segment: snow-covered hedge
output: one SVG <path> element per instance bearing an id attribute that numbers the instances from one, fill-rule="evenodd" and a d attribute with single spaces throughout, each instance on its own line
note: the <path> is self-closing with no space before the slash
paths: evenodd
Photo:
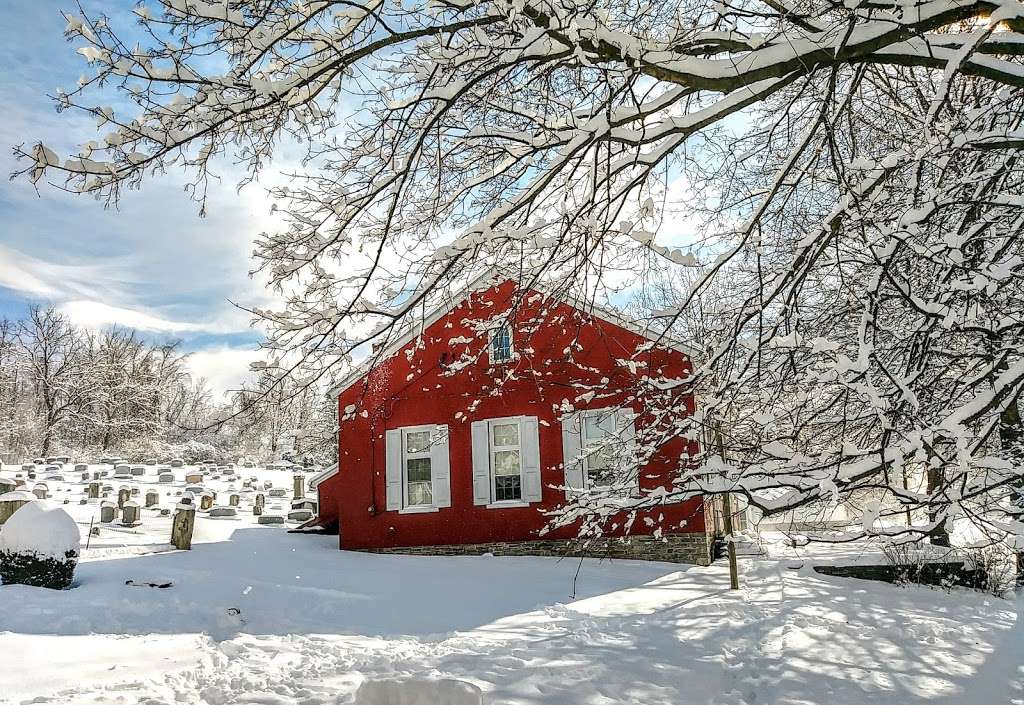
<path id="1" fill-rule="evenodd" d="M 80 534 L 78 527 L 70 515 L 58 506 L 43 500 L 34 500 L 19 508 L 0 529 L 0 580 L 5 584 L 20 584 L 57 589 L 66 589 L 72 586 L 74 570 L 79 556 Z"/>

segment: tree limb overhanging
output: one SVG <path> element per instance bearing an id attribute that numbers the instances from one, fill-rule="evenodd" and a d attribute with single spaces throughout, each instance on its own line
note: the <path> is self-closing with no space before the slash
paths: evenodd
<path id="1" fill-rule="evenodd" d="M 252 310 L 271 330 L 266 345 L 283 374 L 312 379 L 344 371 L 367 344 L 387 343 L 406 325 L 483 270 L 495 266 L 556 293 L 631 293 L 637 315 L 659 330 L 703 348 L 692 375 L 682 380 L 647 379 L 633 392 L 652 416 L 638 445 L 641 457 L 672 438 L 698 439 L 721 425 L 728 459 L 709 449 L 681 459 L 674 485 L 624 500 L 611 488 L 583 494 L 553 521 L 583 521 L 583 532 L 599 533 L 610 517 L 701 493 L 737 492 L 768 514 L 842 500 L 865 510 L 861 535 L 916 539 L 963 523 L 978 541 L 1023 536 L 1019 397 L 1024 386 L 1024 267 L 1021 148 L 1024 143 L 1024 7 L 1015 2 L 713 2 L 437 0 L 419 5 L 382 0 L 250 1 L 161 0 L 136 9 L 143 43 L 101 17 L 69 14 L 67 32 L 90 67 L 75 90 L 56 96 L 59 108 L 90 113 L 108 133 L 67 159 L 42 144 L 16 148 L 28 178 L 109 200 L 168 167 L 184 170 L 201 208 L 218 158 L 236 160 L 247 183 L 262 174 L 282 142 L 304 146 L 304 158 L 271 193 L 288 225 L 258 238 L 254 258 L 284 302 L 277 310 Z M 117 109 L 94 104 L 96 93 L 118 97 Z M 688 414 L 687 398 L 699 393 L 698 413 Z"/>

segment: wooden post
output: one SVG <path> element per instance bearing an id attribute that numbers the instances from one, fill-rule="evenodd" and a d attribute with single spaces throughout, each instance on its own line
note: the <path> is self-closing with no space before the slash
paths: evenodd
<path id="1" fill-rule="evenodd" d="M 738 568 L 735 544 L 733 540 L 732 504 L 731 499 L 731 492 L 726 492 L 723 496 L 723 525 L 727 546 L 730 576 L 730 589 L 739 590 Z M 716 444 L 724 468 L 725 459 L 724 441 L 719 423 L 716 429 Z"/>
<path id="2" fill-rule="evenodd" d="M 195 507 L 190 505 L 180 504 L 175 513 L 172 522 L 171 542 L 178 550 L 190 550 L 192 537 L 195 521 Z"/>
<path id="3" fill-rule="evenodd" d="M 304 498 L 304 476 L 300 475 L 293 475 L 293 491 L 294 495 L 293 499 L 298 500 Z"/>

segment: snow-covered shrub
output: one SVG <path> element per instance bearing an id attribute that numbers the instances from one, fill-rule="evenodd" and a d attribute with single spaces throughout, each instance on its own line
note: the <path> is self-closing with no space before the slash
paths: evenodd
<path id="1" fill-rule="evenodd" d="M 985 581 L 984 590 L 997 597 L 1004 597 L 1010 593 L 1016 585 L 1017 579 L 1016 557 L 1009 548 L 1001 544 L 995 544 L 990 546 L 966 551 L 966 565 L 974 570 L 978 570 L 984 573 Z"/>
<path id="2" fill-rule="evenodd" d="M 75 567 L 79 558 L 80 534 L 78 527 L 70 515 L 59 507 L 44 500 L 35 500 L 24 505 L 16 511 L 0 530 L 0 580 L 4 584 L 19 584 L 56 589 L 66 589 L 71 587 Z"/>
<path id="3" fill-rule="evenodd" d="M 934 554 L 922 545 L 915 542 L 907 542 L 882 545 L 882 552 L 888 563 L 898 570 L 896 584 L 916 584 L 921 583 L 920 577 L 923 568 L 930 560 L 934 560 Z"/>

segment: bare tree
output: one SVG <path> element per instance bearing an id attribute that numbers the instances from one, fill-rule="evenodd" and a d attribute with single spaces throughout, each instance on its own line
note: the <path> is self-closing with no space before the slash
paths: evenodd
<path id="1" fill-rule="evenodd" d="M 18 338 L 25 351 L 27 367 L 34 387 L 41 427 L 40 454 L 47 455 L 59 437 L 63 426 L 72 414 L 82 403 L 86 390 L 82 378 L 84 358 L 81 338 L 63 315 L 51 308 L 45 309 L 33 305 L 27 318 L 19 323 Z"/>

